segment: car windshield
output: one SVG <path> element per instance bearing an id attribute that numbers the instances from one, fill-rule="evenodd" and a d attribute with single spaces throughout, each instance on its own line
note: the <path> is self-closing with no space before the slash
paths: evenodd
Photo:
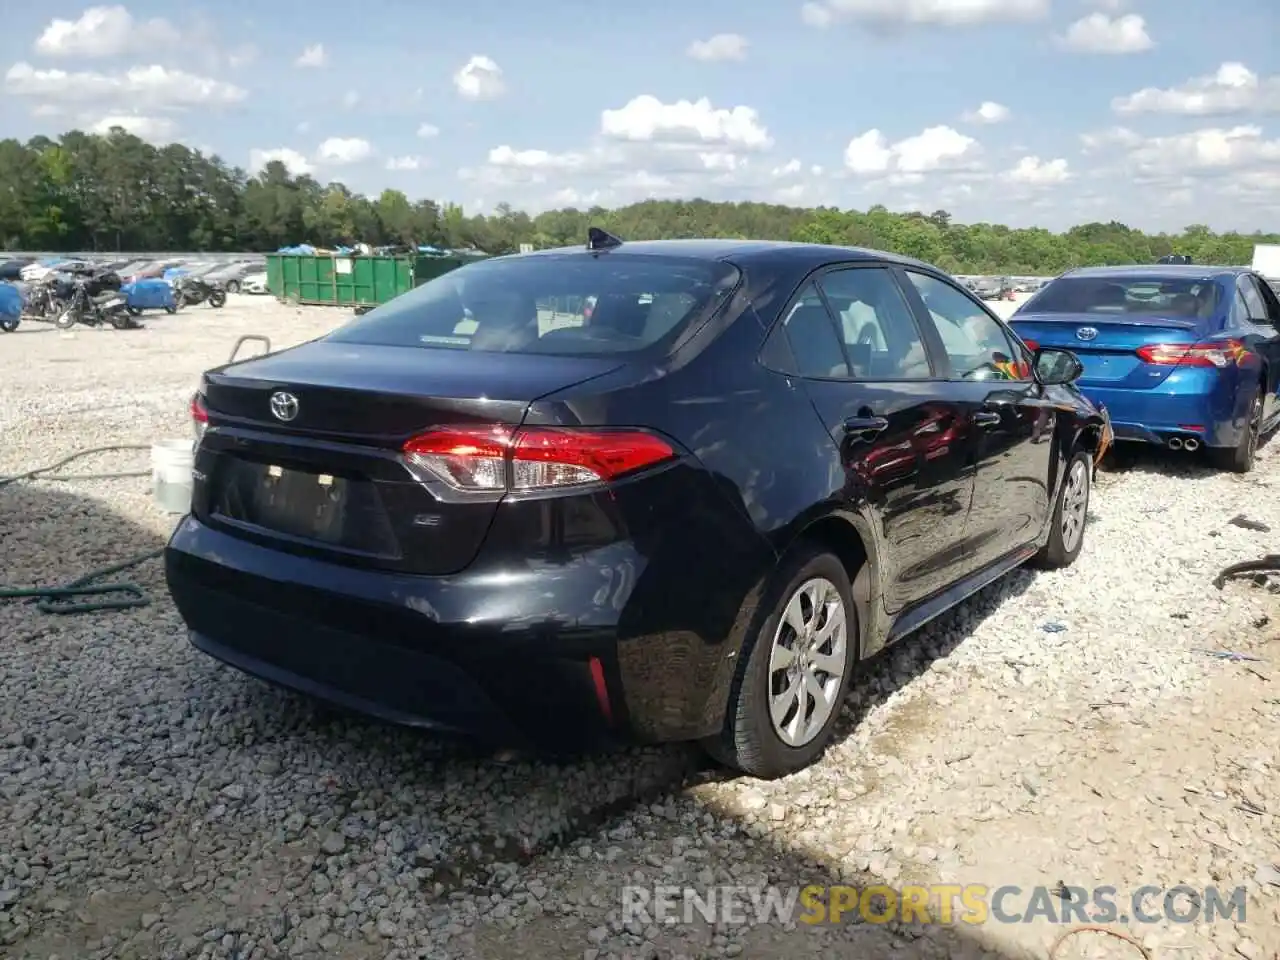
<path id="1" fill-rule="evenodd" d="M 641 352 L 714 312 L 732 293 L 741 278 L 738 269 L 721 261 L 614 253 L 598 256 L 576 254 L 497 258 L 464 266 L 432 280 L 342 327 L 327 338 L 340 342 L 525 354 L 612 355 Z"/>
<path id="2" fill-rule="evenodd" d="M 1216 282 L 1205 278 L 1113 277 L 1065 277 L 1049 282 L 1026 306 L 1023 312 L 1075 314 L 1164 315 L 1193 319 L 1211 317 L 1219 305 L 1220 292 Z"/>

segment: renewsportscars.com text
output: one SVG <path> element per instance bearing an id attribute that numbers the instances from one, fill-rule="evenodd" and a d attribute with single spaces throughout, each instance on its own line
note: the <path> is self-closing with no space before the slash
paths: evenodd
<path id="1" fill-rule="evenodd" d="M 673 886 L 623 887 L 622 922 L 689 924 L 699 921 L 732 925 L 774 923 L 832 924 L 846 922 L 885 923 L 894 919 L 905 923 L 980 924 L 991 922 L 1007 924 L 1046 922 L 1059 924 L 1128 922 L 1190 924 L 1220 920 L 1244 921 L 1246 917 L 1246 891 L 1241 887 L 1227 892 L 1212 888 L 1142 886 L 1124 895 L 1114 887 L 1034 887 L 937 884 L 905 887 L 836 885 L 795 887 L 759 886 L 716 886 L 698 890 Z"/>

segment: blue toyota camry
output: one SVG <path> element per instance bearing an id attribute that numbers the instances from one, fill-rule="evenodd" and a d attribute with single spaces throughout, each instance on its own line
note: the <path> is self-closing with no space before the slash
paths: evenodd
<path id="1" fill-rule="evenodd" d="M 1178 264 L 1084 268 L 1071 271 L 1051 281 L 1015 313 L 1009 323 L 1030 347 L 1070 348 L 1083 362 L 1084 373 L 1077 385 L 1091 401 L 1108 409 L 1117 441 L 1145 442 L 1192 453 L 1203 448 L 1221 467 L 1242 473 L 1252 469 L 1259 440 L 1280 422 L 1277 382 L 1280 375 L 1280 300 L 1265 282 L 1247 268 Z"/>

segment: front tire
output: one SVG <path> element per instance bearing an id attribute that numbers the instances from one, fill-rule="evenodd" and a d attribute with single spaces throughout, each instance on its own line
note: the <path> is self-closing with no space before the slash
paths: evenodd
<path id="1" fill-rule="evenodd" d="M 227 296 L 222 290 L 213 290 L 209 295 L 209 303 L 212 308 L 220 308 L 224 306 L 227 300 Z"/>
<path id="2" fill-rule="evenodd" d="M 53 322 L 56 327 L 61 330 L 68 330 L 72 328 L 77 321 L 77 317 L 73 308 L 66 308 L 57 314 Z"/>
<path id="3" fill-rule="evenodd" d="M 1076 449 L 1067 465 L 1066 473 L 1055 503 L 1048 542 L 1033 558 L 1032 563 L 1042 569 L 1060 569 L 1073 564 L 1082 550 L 1093 476 L 1093 459 L 1088 450 Z"/>
<path id="4" fill-rule="evenodd" d="M 0 318 L 0 331 L 7 333 L 16 331 L 21 323 L 21 316 L 15 316 L 5 315 Z"/>
<path id="5" fill-rule="evenodd" d="M 1221 469 L 1236 473 L 1243 474 L 1251 472 L 1255 465 L 1257 448 L 1260 440 L 1264 408 L 1264 390 L 1260 387 L 1256 390 L 1251 403 L 1249 421 L 1235 447 L 1227 448 L 1210 448 L 1210 459 Z"/>
<path id="6" fill-rule="evenodd" d="M 238 294 L 240 291 L 240 282 L 235 280 L 229 280 L 226 285 L 226 292 L 230 294 Z"/>
<path id="7" fill-rule="evenodd" d="M 703 743 L 710 754 L 724 764 L 750 776 L 770 780 L 808 767 L 824 753 L 842 708 L 858 655 L 859 625 L 848 575 L 841 560 L 813 545 L 795 553 L 776 573 L 773 587 L 758 610 L 742 651 L 721 734 Z"/>

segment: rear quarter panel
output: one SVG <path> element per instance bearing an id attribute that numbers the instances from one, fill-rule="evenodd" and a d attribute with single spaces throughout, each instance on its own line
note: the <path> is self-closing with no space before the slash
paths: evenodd
<path id="1" fill-rule="evenodd" d="M 758 613 L 781 554 L 811 525 L 836 516 L 856 530 L 874 570 L 877 568 L 877 533 L 864 514 L 848 507 L 847 478 L 836 446 L 799 384 L 756 363 L 767 329 L 755 305 L 764 303 L 773 315 L 806 273 L 783 279 L 769 289 L 743 290 L 720 319 L 692 338 L 666 361 L 639 371 L 633 366 L 541 400 L 530 411 L 530 419 L 543 422 L 645 426 L 662 432 L 688 450 L 717 492 L 718 504 L 703 498 L 699 516 L 688 516 L 681 530 L 650 555 L 650 577 L 640 574 L 635 588 L 640 596 L 682 612 L 679 619 L 696 636 L 696 645 L 710 645 L 715 650 L 716 672 L 704 713 L 709 728 L 719 728 L 736 666 L 737 657 Z M 669 654 L 687 650 L 694 637 L 671 631 Z M 625 641 L 620 652 L 624 672 L 628 669 Z"/>

